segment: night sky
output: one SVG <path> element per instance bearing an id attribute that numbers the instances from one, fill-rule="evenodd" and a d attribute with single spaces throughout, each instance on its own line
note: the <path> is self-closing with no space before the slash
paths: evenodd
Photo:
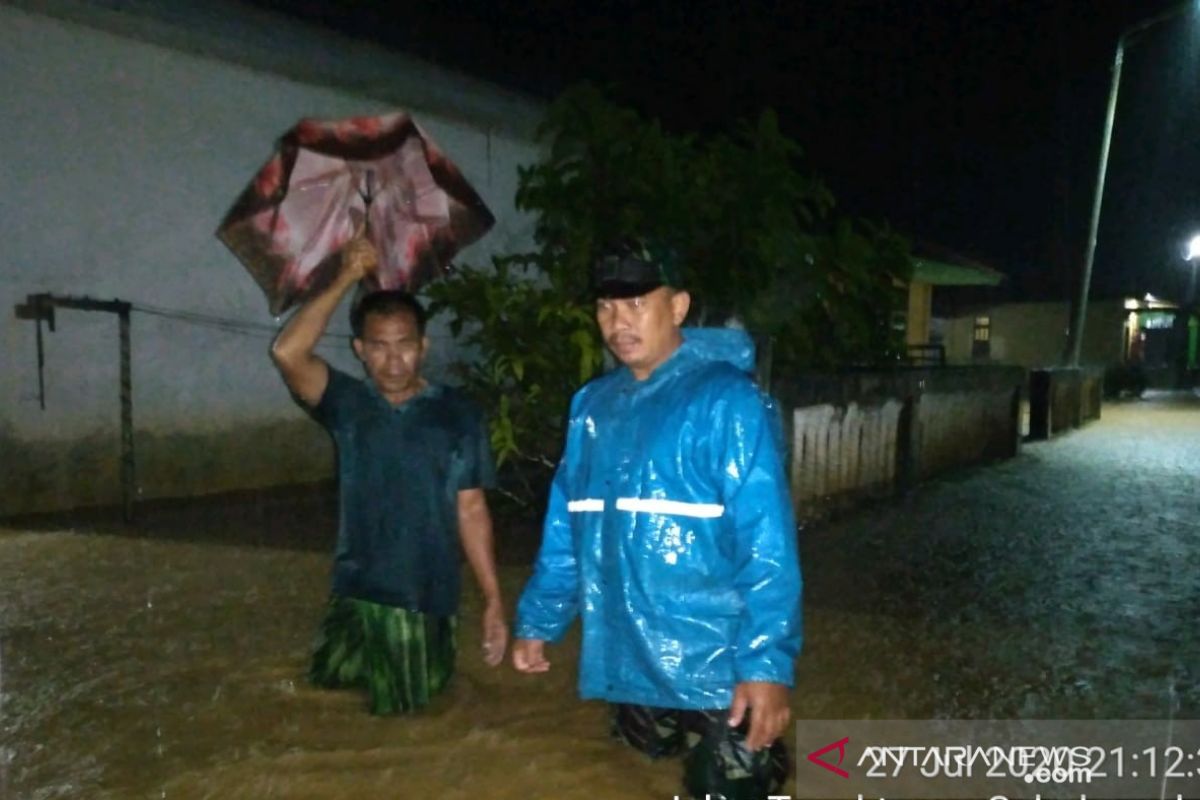
<path id="1" fill-rule="evenodd" d="M 1072 295 L 1083 256 L 1116 38 L 1129 26 L 1177 4 L 1163 0 L 862 0 L 715 2 L 518 2 L 498 0 L 422 3 L 317 0 L 256 0 L 256 2 L 547 99 L 576 80 L 612 85 L 614 97 L 677 130 L 718 131 L 769 106 L 805 151 L 805 166 L 826 180 L 844 212 L 888 222 L 911 239 L 963 254 L 1009 273 L 1012 296 L 1041 299 Z M 1127 49 L 1092 294 L 1149 293 L 1181 297 L 1188 283 L 1183 243 L 1200 224 L 1200 15 L 1189 10 L 1138 37 Z"/>

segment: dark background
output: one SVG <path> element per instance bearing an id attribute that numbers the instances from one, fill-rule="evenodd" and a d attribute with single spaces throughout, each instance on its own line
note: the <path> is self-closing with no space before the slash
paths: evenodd
<path id="1" fill-rule="evenodd" d="M 1073 294 L 1082 263 L 1116 40 L 1126 27 L 1178 4 L 1156 0 L 861 0 L 715 2 L 516 2 L 504 0 L 421 3 L 320 0 L 253 0 L 265 6 L 547 99 L 578 80 L 612 86 L 613 96 L 679 131 L 720 132 L 770 106 L 806 151 L 806 166 L 826 180 L 844 212 L 889 222 L 917 244 L 941 246 L 1010 274 L 1009 293 L 1024 298 L 1065 298 Z M 1186 240 L 1200 228 L 1200 57 L 1200 16 L 1190 9 L 1137 37 L 1127 49 L 1093 280 L 1094 296 L 1149 292 L 1181 299 L 1187 287 Z"/>

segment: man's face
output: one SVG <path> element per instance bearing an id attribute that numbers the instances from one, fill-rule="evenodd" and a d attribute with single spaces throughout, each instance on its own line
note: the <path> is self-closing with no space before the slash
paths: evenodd
<path id="1" fill-rule="evenodd" d="M 687 292 L 661 287 L 638 297 L 618 299 L 602 298 L 596 301 L 596 316 L 604 341 L 617 359 L 629 368 L 637 379 L 644 380 L 677 349 L 682 340 L 679 329 L 686 317 L 690 303 L 690 297 Z"/>
<path id="2" fill-rule="evenodd" d="M 353 339 L 353 346 L 369 376 L 384 396 L 392 402 L 399 402 L 415 394 L 421 385 L 420 370 L 426 350 L 427 341 L 418 331 L 416 321 L 412 313 L 402 312 L 387 314 L 370 313 L 364 318 L 362 337 Z"/>

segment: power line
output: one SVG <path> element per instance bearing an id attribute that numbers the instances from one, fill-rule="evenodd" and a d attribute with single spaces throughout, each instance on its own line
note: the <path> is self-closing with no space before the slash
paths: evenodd
<path id="1" fill-rule="evenodd" d="M 161 307 L 143 303 L 130 303 L 131 310 L 144 314 L 214 329 L 229 333 L 267 338 L 274 338 L 282 328 L 282 323 L 272 324 L 219 316 L 194 311 Z M 325 331 L 322 338 L 347 339 L 353 336 L 349 330 Z M 454 337 L 443 335 L 431 335 L 430 338 L 437 339 L 443 338 L 450 339 Z"/>
<path id="2" fill-rule="evenodd" d="M 221 331 L 227 333 L 258 338 L 273 339 L 283 328 L 283 322 L 267 323 L 221 316 L 191 310 L 171 308 L 136 302 L 127 302 L 131 311 L 160 318 Z M 322 335 L 322 339 L 346 340 L 352 337 L 352 332 L 348 330 L 328 330 Z M 444 334 L 431 334 L 430 339 L 452 339 L 455 337 Z"/>
<path id="3" fill-rule="evenodd" d="M 272 338 L 279 333 L 281 326 L 270 324 L 217 316 L 188 310 L 166 308 L 140 303 L 131 303 L 132 310 L 145 314 L 238 334 L 263 336 Z M 329 332 L 325 335 L 349 335 Z"/>

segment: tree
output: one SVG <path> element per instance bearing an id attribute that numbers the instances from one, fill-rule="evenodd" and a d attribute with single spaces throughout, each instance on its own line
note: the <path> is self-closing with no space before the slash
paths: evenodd
<path id="1" fill-rule="evenodd" d="M 587 293 L 590 265 L 605 244 L 630 237 L 658 240 L 680 253 L 696 324 L 725 324 L 735 318 L 757 338 L 778 371 L 894 360 L 900 344 L 890 322 L 910 270 L 906 243 L 890 231 L 833 216 L 834 198 L 819 180 L 799 170 L 800 147 L 782 133 L 772 112 L 731 135 L 704 139 L 675 135 L 606 99 L 597 89 L 585 86 L 566 92 L 550 109 L 538 133 L 546 147 L 542 161 L 520 169 L 516 206 L 535 215 L 534 250 L 495 258 L 489 268 L 465 267 L 430 288 L 435 310 L 451 314 L 451 329 L 476 357 L 457 366 L 467 386 L 491 414 L 493 448 L 503 471 L 503 489 L 524 506 L 540 499 L 562 442 L 563 423 L 572 392 L 600 371 L 604 358 Z"/>

